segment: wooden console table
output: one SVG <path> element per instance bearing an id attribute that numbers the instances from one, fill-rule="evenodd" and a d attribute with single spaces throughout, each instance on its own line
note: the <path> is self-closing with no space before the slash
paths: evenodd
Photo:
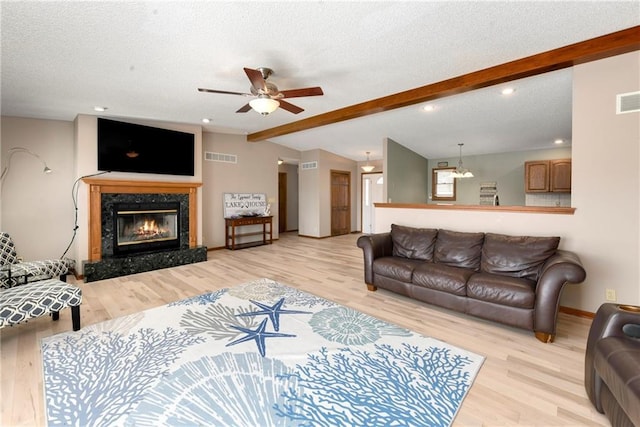
<path id="1" fill-rule="evenodd" d="M 272 220 L 273 216 L 258 216 L 256 217 L 225 218 L 225 247 L 233 250 L 245 247 L 267 244 L 272 244 L 272 233 L 273 229 Z M 238 233 L 236 231 L 237 227 L 249 226 L 253 225 L 262 225 L 262 231 Z M 236 243 L 236 238 L 251 236 L 257 236 L 262 235 L 262 240 L 257 240 L 249 242 Z"/>

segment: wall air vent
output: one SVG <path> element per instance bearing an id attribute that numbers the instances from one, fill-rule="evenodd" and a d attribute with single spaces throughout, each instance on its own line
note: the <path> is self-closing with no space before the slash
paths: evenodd
<path id="1" fill-rule="evenodd" d="M 633 92 L 616 95 L 616 114 L 621 114 L 635 112 L 640 112 L 640 91 L 636 92 Z"/>
<path id="2" fill-rule="evenodd" d="M 210 161 L 237 164 L 237 155 L 231 154 L 227 154 L 211 152 L 206 152 L 204 157 L 205 161 Z"/>
<path id="3" fill-rule="evenodd" d="M 317 161 L 313 161 L 311 162 L 307 162 L 301 163 L 301 168 L 302 170 L 317 169 L 318 167 L 318 163 Z"/>

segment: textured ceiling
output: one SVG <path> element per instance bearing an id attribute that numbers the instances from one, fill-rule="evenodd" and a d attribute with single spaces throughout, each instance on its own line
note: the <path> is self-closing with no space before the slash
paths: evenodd
<path id="1" fill-rule="evenodd" d="M 94 114 L 93 105 L 107 106 L 106 117 L 146 119 L 199 124 L 204 117 L 213 119 L 205 130 L 235 133 L 251 133 L 393 93 L 417 87 L 640 24 L 640 3 L 636 1 L 614 2 L 575 1 L 439 2 L 330 2 L 186 2 L 13 2 L 1 1 L 1 95 L 3 115 L 63 120 L 73 120 L 77 114 Z M 516 94 L 506 99 L 495 86 L 435 101 L 436 110 L 427 114 L 417 105 L 270 139 L 271 141 L 300 150 L 320 148 L 356 160 L 364 160 L 367 150 L 373 159 L 382 157 L 382 140 L 387 136 L 429 158 L 456 157 L 459 142 L 464 143 L 464 155 L 551 147 L 553 138 L 571 139 L 571 69 L 513 82 Z M 234 112 L 248 101 L 241 96 L 200 93 L 198 87 L 247 93 L 250 84 L 242 69 L 264 66 L 275 69 L 271 79 L 281 90 L 321 85 L 326 95 L 289 100 L 306 110 L 297 116 L 280 109 L 265 118 L 252 111 L 240 115 Z"/>

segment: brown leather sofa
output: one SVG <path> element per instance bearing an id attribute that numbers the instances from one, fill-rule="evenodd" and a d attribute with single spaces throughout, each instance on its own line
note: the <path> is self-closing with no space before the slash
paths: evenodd
<path id="1" fill-rule="evenodd" d="M 555 338 L 557 316 L 561 292 L 566 283 L 581 283 L 587 276 L 576 253 L 557 249 L 560 237 L 507 236 L 502 234 L 457 232 L 449 230 L 407 227 L 393 224 L 390 232 L 360 236 L 357 242 L 364 254 L 364 277 L 369 291 L 375 291 L 379 287 L 429 303 L 486 319 L 533 331 L 541 342 L 552 342 Z"/>
<path id="2" fill-rule="evenodd" d="M 607 303 L 602 305 L 598 310 L 590 329 L 585 358 L 585 387 L 590 400 L 599 412 L 606 414 L 612 425 L 618 427 L 640 426 L 640 307 Z"/>

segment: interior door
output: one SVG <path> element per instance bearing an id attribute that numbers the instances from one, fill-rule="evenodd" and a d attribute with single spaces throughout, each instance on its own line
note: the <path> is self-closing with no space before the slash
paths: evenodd
<path id="1" fill-rule="evenodd" d="M 374 232 L 375 216 L 375 210 L 374 203 L 383 202 L 383 173 L 373 173 L 371 174 L 362 174 L 362 199 L 361 203 L 362 209 L 362 232 L 366 234 L 371 234 Z"/>
<path id="2" fill-rule="evenodd" d="M 350 186 L 351 176 L 350 172 L 340 171 L 331 171 L 331 236 L 347 234 L 351 231 L 350 222 L 351 211 L 350 198 Z"/>
<path id="3" fill-rule="evenodd" d="M 279 223 L 278 225 L 279 233 L 283 233 L 287 231 L 287 173 L 279 172 L 278 175 L 278 213 Z"/>

